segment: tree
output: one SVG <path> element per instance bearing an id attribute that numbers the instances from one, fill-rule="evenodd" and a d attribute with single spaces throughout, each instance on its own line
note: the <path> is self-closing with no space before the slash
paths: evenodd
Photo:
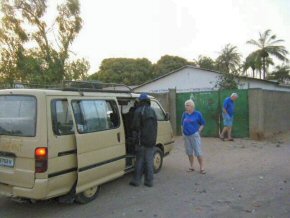
<path id="1" fill-rule="evenodd" d="M 0 32 L 0 45 L 1 53 L 0 57 L 1 69 L 1 74 L 2 82 L 7 82 L 11 84 L 13 83 L 14 79 L 19 77 L 19 73 L 17 70 L 17 56 L 24 51 L 22 44 L 28 41 L 28 37 L 21 27 L 21 20 L 17 19 L 14 11 L 12 7 L 8 5 L 6 1 L 3 0 L 1 4 L 1 9 L 4 14 L 1 20 L 0 27 L 1 31 Z"/>
<path id="2" fill-rule="evenodd" d="M 255 71 L 259 71 L 260 75 L 260 79 L 261 77 L 261 68 L 262 66 L 260 61 L 259 60 L 257 53 L 254 52 L 250 54 L 246 59 L 243 65 L 243 72 L 246 72 L 250 67 L 252 71 L 252 77 L 255 78 Z"/>
<path id="3" fill-rule="evenodd" d="M 237 89 L 238 87 L 238 75 L 240 67 L 241 57 L 240 53 L 237 51 L 237 47 L 230 44 L 227 44 L 222 50 L 220 54 L 217 58 L 216 61 L 217 67 L 221 74 L 218 79 L 218 80 L 215 85 L 219 90 L 228 89 Z"/>
<path id="4" fill-rule="evenodd" d="M 276 35 L 271 35 L 271 30 L 269 29 L 263 33 L 259 33 L 259 39 L 257 40 L 252 39 L 248 41 L 247 42 L 247 43 L 255 46 L 259 48 L 258 49 L 249 55 L 251 55 L 255 52 L 256 60 L 257 62 L 261 62 L 262 65 L 263 77 L 265 79 L 267 75 L 268 67 L 271 63 L 269 60 L 270 56 L 273 56 L 277 58 L 282 61 L 288 61 L 287 56 L 288 52 L 285 48 L 284 46 L 279 44 L 280 43 L 284 42 L 284 40 L 278 39 L 277 39 Z"/>
<path id="5" fill-rule="evenodd" d="M 273 72 L 268 76 L 268 79 L 274 79 L 279 81 L 277 82 L 286 83 L 290 81 L 290 66 L 288 65 L 283 65 L 281 66 L 277 66 Z"/>
<path id="6" fill-rule="evenodd" d="M 19 73 L 18 81 L 35 83 L 36 84 L 42 84 L 43 82 L 44 76 L 46 75 L 45 70 L 46 70 L 43 66 L 47 65 L 46 64 L 45 60 L 42 59 L 41 56 L 38 51 L 33 50 L 27 51 L 25 55 L 24 56 L 24 52 L 18 54 L 16 65 L 17 70 Z"/>
<path id="7" fill-rule="evenodd" d="M 201 68 L 209 70 L 216 70 L 216 68 L 215 61 L 209 57 L 200 55 L 197 60 L 194 61 L 195 65 L 196 65 Z"/>
<path id="8" fill-rule="evenodd" d="M 68 80 L 86 80 L 88 77 L 88 71 L 90 67 L 90 65 L 88 61 L 83 58 L 72 62 L 66 65 L 65 70 L 65 79 Z"/>
<path id="9" fill-rule="evenodd" d="M 100 69 L 98 72 L 94 74 L 89 77 L 90 80 L 99 80 L 103 82 L 114 83 L 120 83 L 128 85 L 137 85 L 145 82 L 152 78 L 152 64 L 149 60 L 145 58 L 139 59 L 117 58 L 110 58 L 108 59 L 104 59 L 101 64 Z"/>
<path id="10" fill-rule="evenodd" d="M 252 70 L 252 77 L 255 78 L 255 76 L 256 70 L 259 74 L 259 78 L 262 79 L 262 63 L 261 59 L 259 55 L 259 52 L 253 52 L 249 55 L 248 55 L 245 61 L 243 66 L 243 70 L 244 72 L 248 70 L 250 67 Z M 265 61 L 267 67 L 274 64 L 272 58 L 268 57 L 267 57 Z"/>
<path id="11" fill-rule="evenodd" d="M 222 50 L 216 60 L 216 62 L 218 69 L 220 72 L 229 73 L 238 73 L 238 71 L 240 67 L 241 58 L 241 54 L 237 51 L 237 47 L 230 44 L 227 44 Z"/>
<path id="12" fill-rule="evenodd" d="M 44 19 L 47 7 L 46 0 L 39 0 L 35 1 L 27 0 L 2 0 L 1 5 L 1 10 L 3 14 L 1 25 L 0 43 L 1 49 L 1 66 L 5 66 L 3 73 L 9 82 L 13 78 L 25 81 L 47 83 L 58 82 L 66 77 L 65 72 L 67 61 L 69 57 L 69 50 L 70 46 L 78 34 L 82 27 L 82 20 L 80 16 L 80 6 L 78 0 L 67 0 L 62 4 L 57 7 L 58 15 L 52 27 L 48 27 Z M 34 45 L 33 49 L 28 47 Z"/>
<path id="13" fill-rule="evenodd" d="M 222 73 L 218 78 L 217 83 L 216 81 L 215 87 L 219 89 L 220 90 L 237 89 L 238 89 L 239 79 L 239 77 L 237 75 L 229 73 Z"/>
<path id="14" fill-rule="evenodd" d="M 185 59 L 177 56 L 173 56 L 165 55 L 160 58 L 156 64 L 154 64 L 153 69 L 153 74 L 154 78 L 155 78 L 168 73 L 172 71 L 180 68 L 184 66 L 189 64 L 189 62 Z"/>

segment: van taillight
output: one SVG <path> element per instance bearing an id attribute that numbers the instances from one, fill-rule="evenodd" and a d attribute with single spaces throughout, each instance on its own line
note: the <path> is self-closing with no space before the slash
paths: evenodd
<path id="1" fill-rule="evenodd" d="M 42 173 L 47 171 L 47 162 L 48 152 L 46 147 L 40 147 L 35 149 L 35 172 L 38 173 Z"/>

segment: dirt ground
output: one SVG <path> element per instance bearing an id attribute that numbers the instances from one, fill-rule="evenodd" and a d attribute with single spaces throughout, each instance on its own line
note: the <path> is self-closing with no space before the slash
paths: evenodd
<path id="1" fill-rule="evenodd" d="M 233 142 L 224 142 L 215 138 L 203 138 L 203 148 L 205 155 L 207 175 L 203 176 L 197 173 L 189 174 L 185 174 L 185 178 L 190 179 L 187 183 L 191 189 L 187 190 L 192 193 L 192 197 L 184 200 L 184 206 L 188 206 L 190 209 L 184 211 L 184 215 L 180 214 L 180 218 L 188 216 L 193 217 L 290 217 L 290 133 L 286 133 L 278 135 L 266 141 L 255 141 L 247 139 L 237 139 Z M 177 137 L 177 147 L 174 155 L 183 157 L 182 139 Z M 183 165 L 187 165 L 186 158 Z"/>
<path id="2" fill-rule="evenodd" d="M 290 218 L 290 132 L 287 133 L 278 135 L 266 141 L 255 141 L 248 139 L 237 139 L 233 142 L 223 142 L 216 138 L 202 138 L 207 175 L 201 175 L 197 171 L 188 173 L 188 160 L 184 152 L 183 141 L 181 137 L 176 137 L 175 147 L 171 154 L 165 158 L 161 172 L 155 175 L 154 188 L 149 188 L 144 186 L 132 187 L 128 185 L 132 175 L 130 174 L 102 186 L 101 190 L 97 199 L 90 203 L 85 205 L 72 204 L 68 205 L 59 203 L 55 201 L 46 201 L 33 204 L 20 204 L 0 196 L 0 217 L 119 217 L 160 217 L 164 218 L 189 217 L 280 217 Z"/>

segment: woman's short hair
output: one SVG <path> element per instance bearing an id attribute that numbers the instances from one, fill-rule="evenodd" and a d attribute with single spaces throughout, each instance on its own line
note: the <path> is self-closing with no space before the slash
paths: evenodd
<path id="1" fill-rule="evenodd" d="M 231 97 L 237 97 L 238 99 L 238 94 L 237 93 L 233 93 L 232 92 Z"/>
<path id="2" fill-rule="evenodd" d="M 185 101 L 185 105 L 189 105 L 193 107 L 194 109 L 195 106 L 195 102 L 194 104 L 193 100 L 190 99 Z"/>

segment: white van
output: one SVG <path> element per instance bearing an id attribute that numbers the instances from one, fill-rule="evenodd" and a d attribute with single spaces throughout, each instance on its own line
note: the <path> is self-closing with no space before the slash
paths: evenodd
<path id="1" fill-rule="evenodd" d="M 96 198 L 100 185 L 117 178 L 134 169 L 135 157 L 135 150 L 131 140 L 130 124 L 135 100 L 140 96 L 129 91 L 112 91 L 101 89 L 87 89 L 75 88 L 58 90 L 38 89 L 25 89 L 12 89 L 0 90 L 0 194 L 14 198 L 37 200 L 43 200 L 58 197 L 63 201 L 75 201 L 81 203 L 86 203 Z M 154 169 L 157 173 L 162 167 L 163 157 L 170 153 L 174 142 L 172 129 L 167 115 L 162 108 L 159 102 L 154 98 L 150 97 L 152 106 L 156 113 L 158 120 L 158 132 L 154 158 Z"/>

